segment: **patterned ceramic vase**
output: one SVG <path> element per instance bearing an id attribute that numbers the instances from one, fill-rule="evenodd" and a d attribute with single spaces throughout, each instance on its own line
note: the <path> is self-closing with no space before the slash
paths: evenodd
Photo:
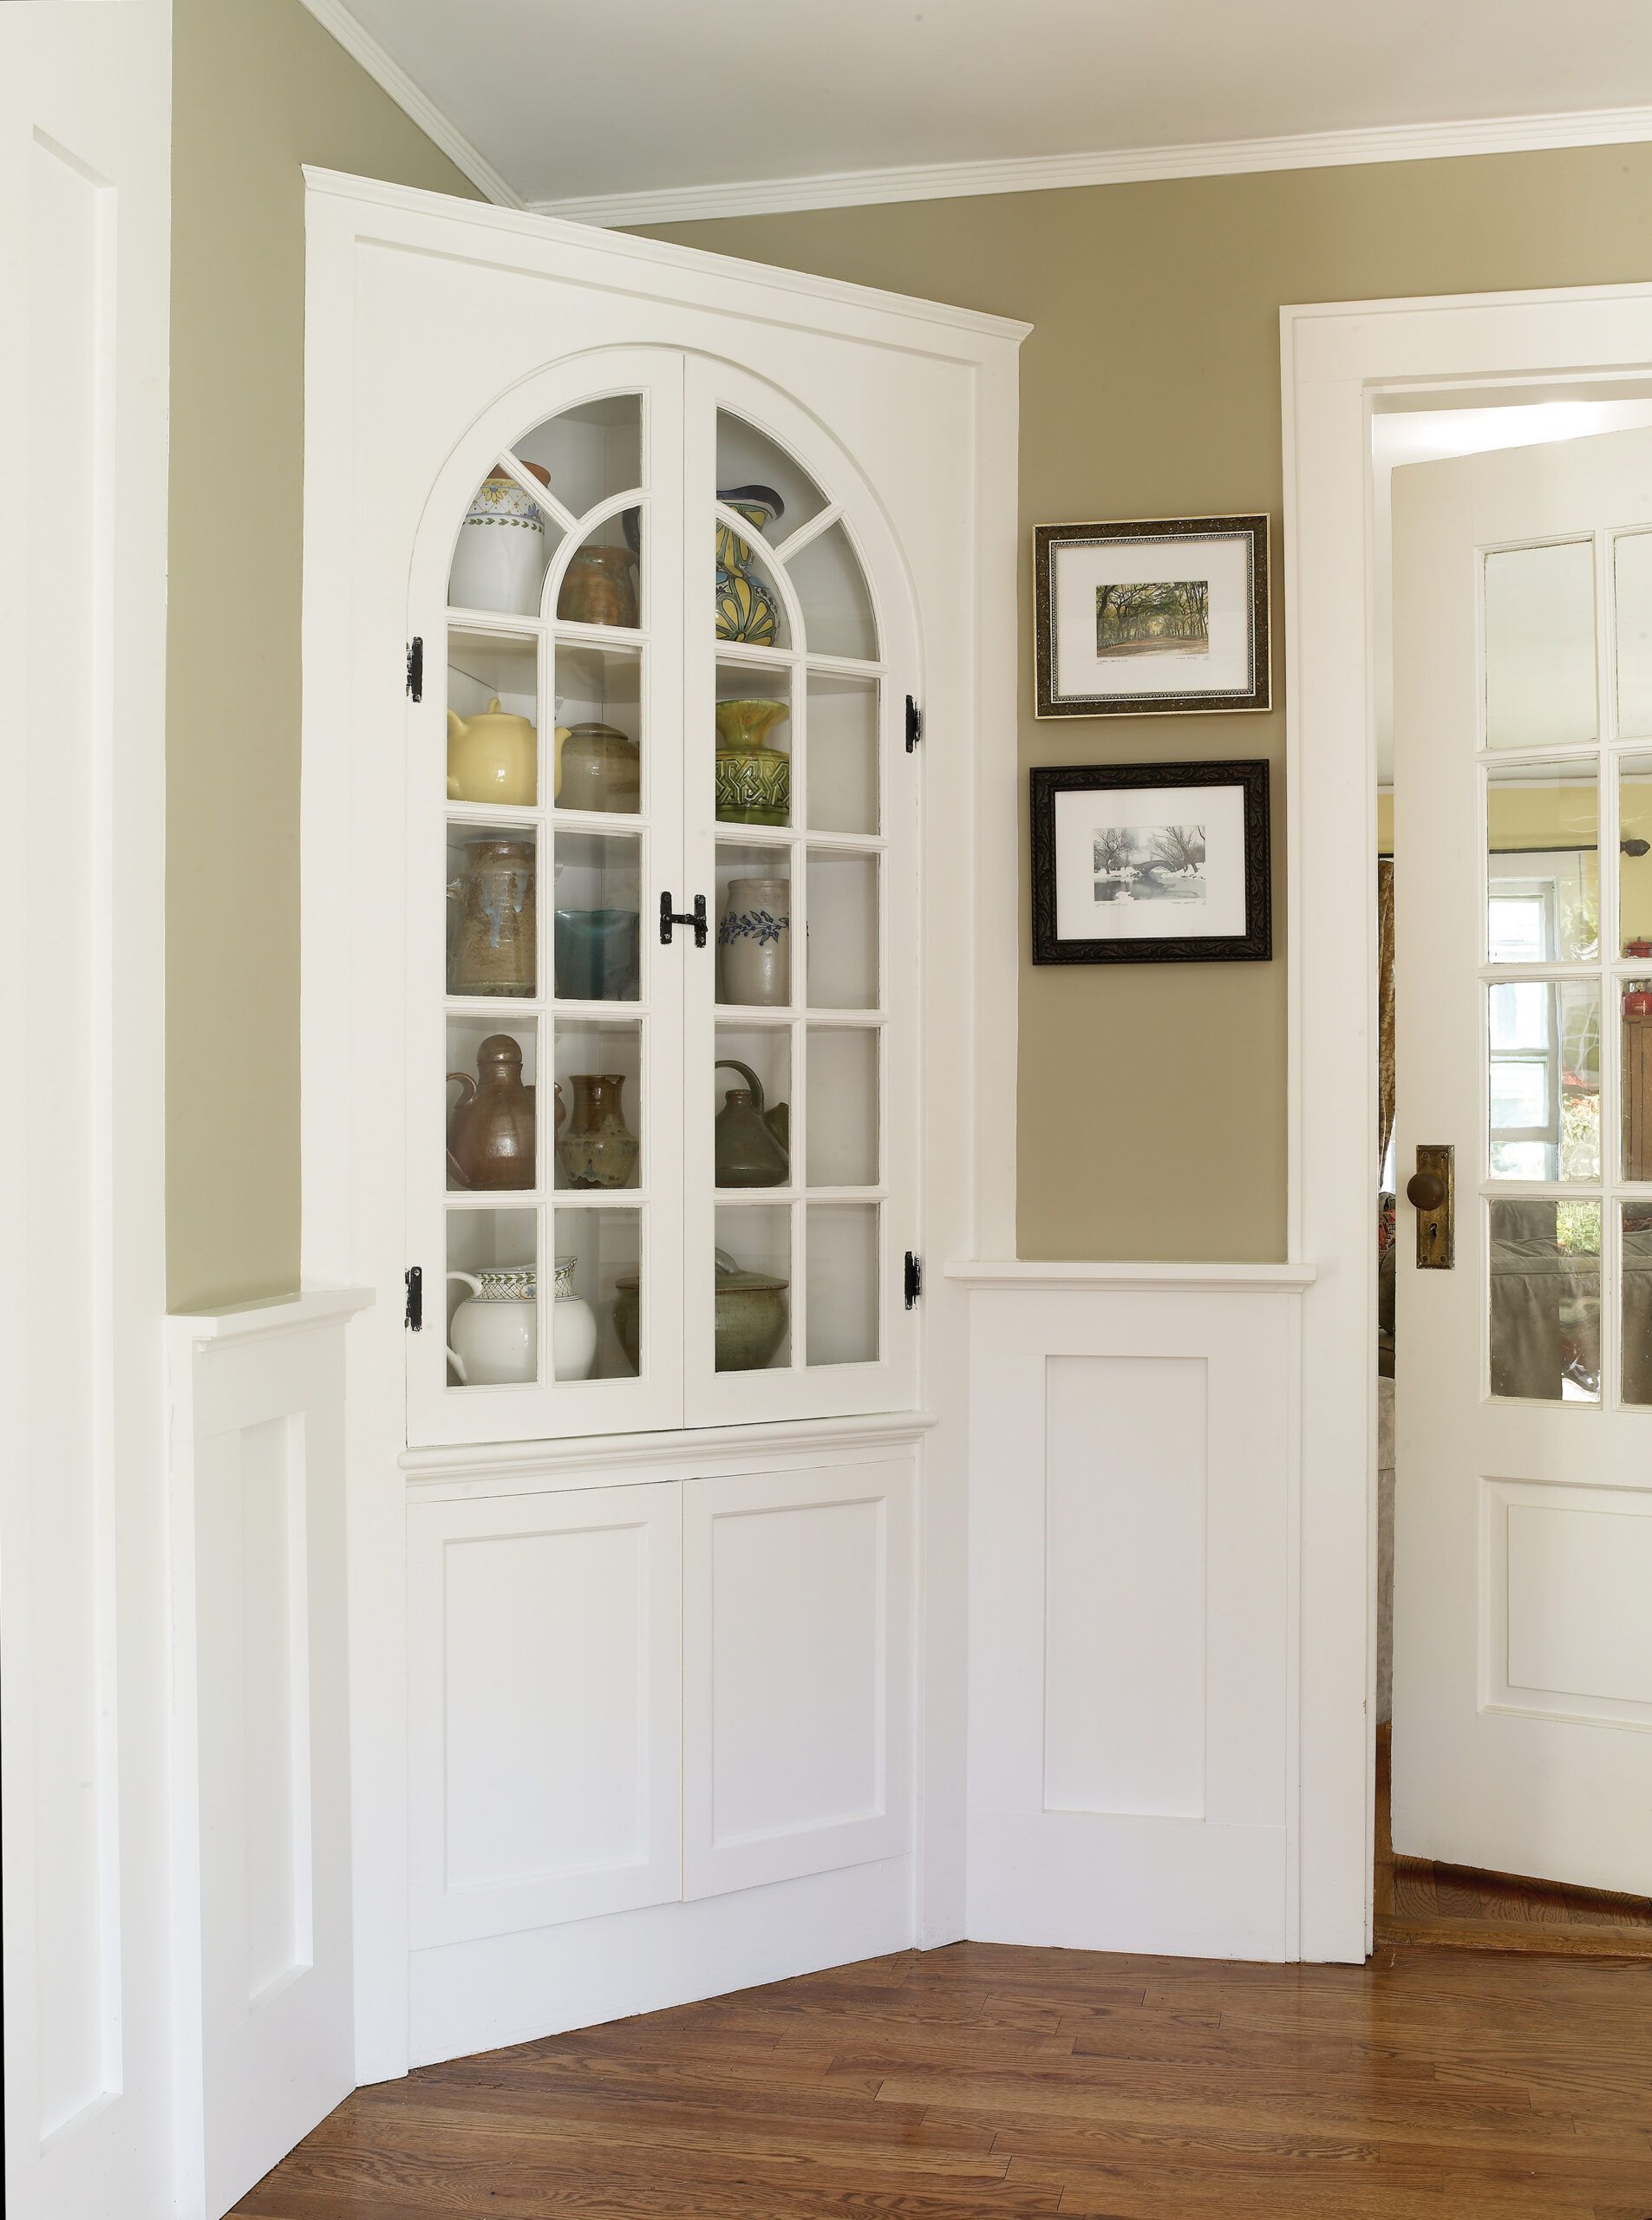
<path id="1" fill-rule="evenodd" d="M 449 600 L 454 606 L 532 615 L 538 613 L 545 561 L 544 517 L 526 490 L 511 475 L 497 471 L 483 480 L 460 528 L 450 575 Z M 527 471 L 548 485 L 548 473 L 538 465 L 526 465 Z"/>
<path id="2" fill-rule="evenodd" d="M 774 645 L 780 629 L 780 609 L 774 596 L 766 581 L 748 571 L 754 551 L 725 521 L 717 520 L 715 543 L 716 579 L 715 589 L 716 636 L 719 639 L 757 645 Z M 718 491 L 717 501 L 744 519 L 754 531 L 761 532 L 784 514 L 784 501 L 772 488 L 754 485 Z"/>
<path id="3" fill-rule="evenodd" d="M 455 995 L 527 996 L 535 992 L 536 914 L 534 852 L 530 842 L 481 839 L 467 848 L 464 872 L 447 889 L 459 912 L 449 960 L 449 989 Z"/>
<path id="4" fill-rule="evenodd" d="M 729 883 L 728 903 L 718 933 L 722 999 L 724 1002 L 765 1006 L 784 1005 L 789 1002 L 791 928 L 789 878 L 739 878 Z"/>
<path id="5" fill-rule="evenodd" d="M 781 700 L 738 699 L 717 702 L 715 713 L 720 743 L 715 760 L 715 815 L 720 821 L 779 826 L 789 822 L 790 759 L 784 750 L 763 744 L 768 733 L 789 716 L 789 705 Z"/>

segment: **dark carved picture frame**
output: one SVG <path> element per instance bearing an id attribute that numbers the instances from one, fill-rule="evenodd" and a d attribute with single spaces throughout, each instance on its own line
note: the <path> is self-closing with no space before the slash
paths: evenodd
<path id="1" fill-rule="evenodd" d="M 1041 525 L 1034 527 L 1035 578 L 1034 602 L 1035 715 L 1040 718 L 1236 712 L 1268 709 L 1270 706 L 1270 519 L 1265 513 L 1171 519 L 1141 519 L 1100 523 Z M 1234 538 L 1240 536 L 1249 539 L 1250 685 L 1246 689 L 1078 696 L 1053 695 L 1055 654 L 1052 554 L 1060 545 Z"/>
<path id="2" fill-rule="evenodd" d="M 1035 964 L 1179 962 L 1269 961 L 1272 956 L 1270 857 L 1270 767 L 1265 759 L 1122 765 L 1039 767 L 1030 769 L 1032 954 Z M 1055 797 L 1064 792 L 1182 787 L 1235 787 L 1242 789 L 1245 930 L 1236 935 L 1141 937 L 1081 940 L 1057 937 Z"/>

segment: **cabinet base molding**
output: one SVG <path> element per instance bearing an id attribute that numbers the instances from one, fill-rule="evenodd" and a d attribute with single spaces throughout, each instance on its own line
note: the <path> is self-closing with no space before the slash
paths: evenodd
<path id="1" fill-rule="evenodd" d="M 765 1887 L 415 1951 L 411 1959 L 409 2066 L 422 2066 L 692 2001 L 914 1946 L 913 1860 L 904 1856 Z"/>

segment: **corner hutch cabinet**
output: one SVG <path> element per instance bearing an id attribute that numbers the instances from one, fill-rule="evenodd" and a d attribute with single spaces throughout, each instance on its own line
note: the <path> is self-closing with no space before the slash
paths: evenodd
<path id="1" fill-rule="evenodd" d="M 922 1261 L 936 1241 L 968 1250 L 976 733 L 983 669 L 982 519 L 996 505 L 1005 669 L 1013 618 L 1014 326 L 467 204 L 311 175 L 304 635 L 304 1169 L 307 1274 L 370 1281 L 381 1300 L 351 1361 L 353 1653 L 358 1870 L 371 1933 L 360 1950 L 365 2057 L 434 2056 L 689 1993 L 713 1956 L 736 1976 L 910 1939 Z M 633 1915 L 780 1883 L 817 1892 L 706 1937 L 650 1930 L 648 1980 L 625 1975 Z M 405 1931 L 372 1890 L 375 1850 L 407 1877 Z M 938 809 L 926 787 L 938 746 L 956 788 Z M 609 1975 L 591 1976 L 578 1939 L 596 1921 Z"/>

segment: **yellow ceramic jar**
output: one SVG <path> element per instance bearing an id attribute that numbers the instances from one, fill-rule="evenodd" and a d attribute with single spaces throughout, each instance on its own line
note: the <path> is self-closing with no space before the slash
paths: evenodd
<path id="1" fill-rule="evenodd" d="M 494 696 L 486 710 L 466 719 L 448 710 L 447 797 L 450 800 L 528 806 L 535 803 L 537 790 L 537 740 L 535 728 L 527 718 L 501 710 L 500 697 Z"/>

